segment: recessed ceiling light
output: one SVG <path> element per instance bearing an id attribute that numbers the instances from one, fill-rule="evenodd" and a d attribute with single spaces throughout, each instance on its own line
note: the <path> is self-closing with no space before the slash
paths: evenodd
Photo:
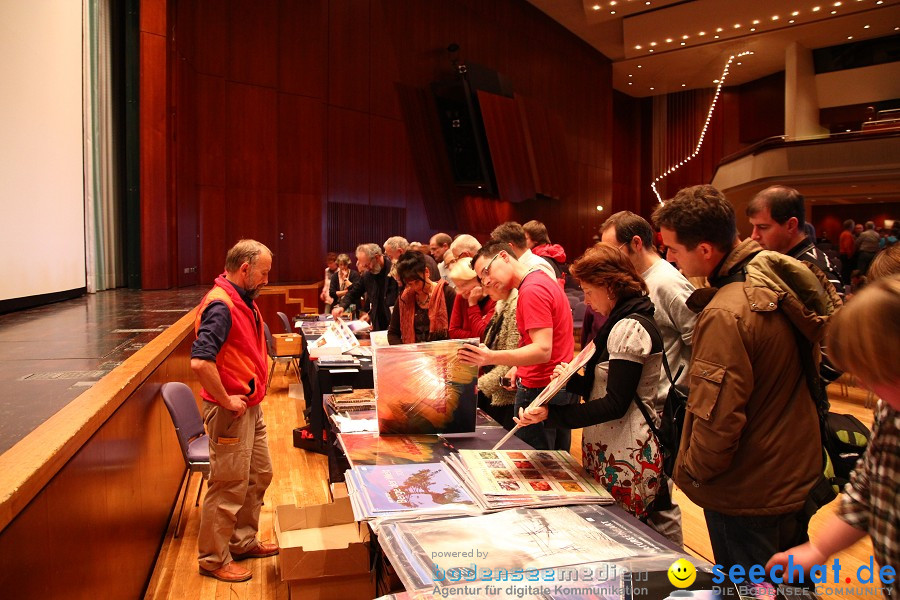
<path id="1" fill-rule="evenodd" d="M 633 77 L 633 74 L 628 74 L 628 77 Z"/>
<path id="2" fill-rule="evenodd" d="M 600 10 L 600 5 L 593 5 L 592 8 L 594 10 Z"/>
<path id="3" fill-rule="evenodd" d="M 715 39 L 719 39 L 720 36 L 719 35 L 715 35 L 714 37 Z"/>
<path id="4" fill-rule="evenodd" d="M 628 85 L 633 85 L 633 82 L 630 82 L 629 80 Z"/>
<path id="5" fill-rule="evenodd" d="M 836 10 L 832 10 L 831 13 L 833 15 L 837 13 L 837 11 Z"/>
<path id="6" fill-rule="evenodd" d="M 685 46 L 686 44 L 686 42 L 680 42 L 681 47 L 682 46 Z"/>
<path id="7" fill-rule="evenodd" d="M 820 6 L 816 6 L 812 8 L 813 13 L 814 12 L 818 12 L 819 11 L 821 7 Z"/>
<path id="8" fill-rule="evenodd" d="M 842 5 L 842 3 L 841 1 L 837 1 L 833 3 L 833 6 L 838 7 Z"/>
<path id="9" fill-rule="evenodd" d="M 612 6 L 615 6 L 617 4 L 617 0 L 611 0 L 609 4 Z"/>
<path id="10" fill-rule="evenodd" d="M 799 11 L 793 11 L 792 14 L 792 16 L 798 16 L 800 14 Z"/>
<path id="11" fill-rule="evenodd" d="M 706 34 L 706 32 L 704 31 L 702 31 L 697 34 L 700 36 L 705 36 Z"/>
<path id="12" fill-rule="evenodd" d="M 616 13 L 616 11 L 610 11 L 611 16 L 612 15 L 615 15 Z"/>
<path id="13" fill-rule="evenodd" d="M 652 91 L 656 89 L 653 87 L 648 88 Z"/>
<path id="14" fill-rule="evenodd" d="M 760 24 L 760 20 L 759 19 L 755 19 L 751 22 L 755 25 Z"/>
<path id="15" fill-rule="evenodd" d="M 756 28 L 754 27 L 752 28 L 750 28 L 751 33 L 752 32 L 755 32 L 756 30 Z"/>
<path id="16" fill-rule="evenodd" d="M 774 15 L 771 17 L 773 21 L 777 20 L 779 19 L 779 15 Z"/>
<path id="17" fill-rule="evenodd" d="M 681 83 L 681 87 L 686 87 L 686 84 L 683 83 L 682 85 Z"/>
<path id="18" fill-rule="evenodd" d="M 638 70 L 639 69 L 642 68 L 642 65 L 638 64 L 640 65 L 637 65 Z"/>
<path id="19" fill-rule="evenodd" d="M 870 27 L 870 25 L 866 25 L 865 24 L 864 29 L 869 29 Z"/>
<path id="20" fill-rule="evenodd" d="M 637 45 L 636 44 L 635 49 L 638 50 L 642 49 L 642 46 L 641 45 Z"/>
<path id="21" fill-rule="evenodd" d="M 654 47 L 658 44 L 655 42 L 656 41 L 650 43 L 651 48 L 652 47 Z"/>
<path id="22" fill-rule="evenodd" d="M 852 40 L 853 38 L 852 34 L 851 36 L 847 36 L 848 41 L 849 40 Z"/>
<path id="23" fill-rule="evenodd" d="M 649 5 L 648 6 L 652 3 L 649 0 L 645 2 L 645 5 Z"/>
<path id="24" fill-rule="evenodd" d="M 734 28 L 737 29 L 741 27 L 741 24 L 738 23 L 734 25 Z"/>
<path id="25" fill-rule="evenodd" d="M 665 42 L 669 43 L 673 42 L 673 39 L 671 38 L 666 38 Z"/>
<path id="26" fill-rule="evenodd" d="M 851 129 L 846 129 L 846 132 L 851 132 Z"/>
<path id="27" fill-rule="evenodd" d="M 738 62 L 735 64 L 739 66 L 742 65 L 742 62 Z"/>
<path id="28" fill-rule="evenodd" d="M 715 79 L 714 81 L 713 79 L 713 83 L 719 84 L 717 83 L 719 83 L 719 79 Z"/>
<path id="29" fill-rule="evenodd" d="M 654 52 L 654 49 L 650 48 L 652 49 L 649 49 L 649 52 L 652 53 Z"/>
<path id="30" fill-rule="evenodd" d="M 792 24 L 796 21 L 792 19 L 788 21 L 791 25 Z"/>
<path id="31" fill-rule="evenodd" d="M 875 3 L 878 5 L 879 5 L 883 4 L 883 0 L 879 0 Z"/>

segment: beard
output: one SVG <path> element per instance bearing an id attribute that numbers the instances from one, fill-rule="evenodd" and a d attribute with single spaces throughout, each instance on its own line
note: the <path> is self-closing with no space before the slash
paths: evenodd
<path id="1" fill-rule="evenodd" d="M 259 285 L 251 289 L 246 290 L 248 297 L 254 300 L 260 295 L 262 289 L 263 289 L 264 285 Z"/>
<path id="2" fill-rule="evenodd" d="M 382 270 L 383 266 L 374 260 L 370 262 L 368 269 L 373 275 L 379 274 Z"/>

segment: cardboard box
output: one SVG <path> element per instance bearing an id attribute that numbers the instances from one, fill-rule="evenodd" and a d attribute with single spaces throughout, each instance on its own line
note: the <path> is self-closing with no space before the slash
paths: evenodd
<path id="1" fill-rule="evenodd" d="M 334 503 L 304 507 L 284 505 L 275 507 L 275 529 L 280 548 L 278 562 L 281 580 L 289 583 L 292 596 L 325 600 L 331 598 L 343 600 L 374 597 L 375 580 L 371 564 L 369 529 L 366 523 L 357 523 L 354 519 L 349 497 L 337 498 Z"/>
<path id="2" fill-rule="evenodd" d="M 330 484 L 330 486 L 333 500 L 348 497 L 348 490 L 346 482 L 334 482 Z"/>
<path id="3" fill-rule="evenodd" d="M 297 334 L 273 334 L 275 350 L 275 354 L 279 356 L 298 355 L 302 354 L 302 337 Z"/>

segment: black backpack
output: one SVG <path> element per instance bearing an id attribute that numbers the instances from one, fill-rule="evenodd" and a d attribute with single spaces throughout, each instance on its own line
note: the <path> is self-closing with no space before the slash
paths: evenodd
<path id="1" fill-rule="evenodd" d="M 662 360 L 666 376 L 670 383 L 670 387 L 663 407 L 660 426 L 656 427 L 643 402 L 636 395 L 634 400 L 649 426 L 658 440 L 663 457 L 663 470 L 669 478 L 673 476 L 675 461 L 678 454 L 684 423 L 688 396 L 674 386 L 684 369 L 684 365 L 680 366 L 674 377 L 673 377 L 668 363 L 662 338 L 657 326 L 653 320 L 638 314 L 629 315 L 640 321 L 652 339 L 653 345 L 662 348 Z"/>

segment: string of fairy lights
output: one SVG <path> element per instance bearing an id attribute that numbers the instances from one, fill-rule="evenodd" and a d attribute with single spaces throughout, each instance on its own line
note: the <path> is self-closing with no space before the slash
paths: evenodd
<path id="1" fill-rule="evenodd" d="M 709 108 L 705 122 L 696 145 L 692 153 L 676 164 L 671 165 L 666 171 L 656 177 L 651 185 L 652 189 L 660 204 L 664 203 L 657 189 L 657 184 L 666 177 L 691 160 L 696 157 L 700 150 L 702 145 L 723 86 L 728 75 L 731 64 L 736 59 L 744 56 L 753 54 L 753 51 L 746 51 L 733 55 L 731 55 L 726 63 L 721 76 L 718 81 L 714 97 Z"/>

